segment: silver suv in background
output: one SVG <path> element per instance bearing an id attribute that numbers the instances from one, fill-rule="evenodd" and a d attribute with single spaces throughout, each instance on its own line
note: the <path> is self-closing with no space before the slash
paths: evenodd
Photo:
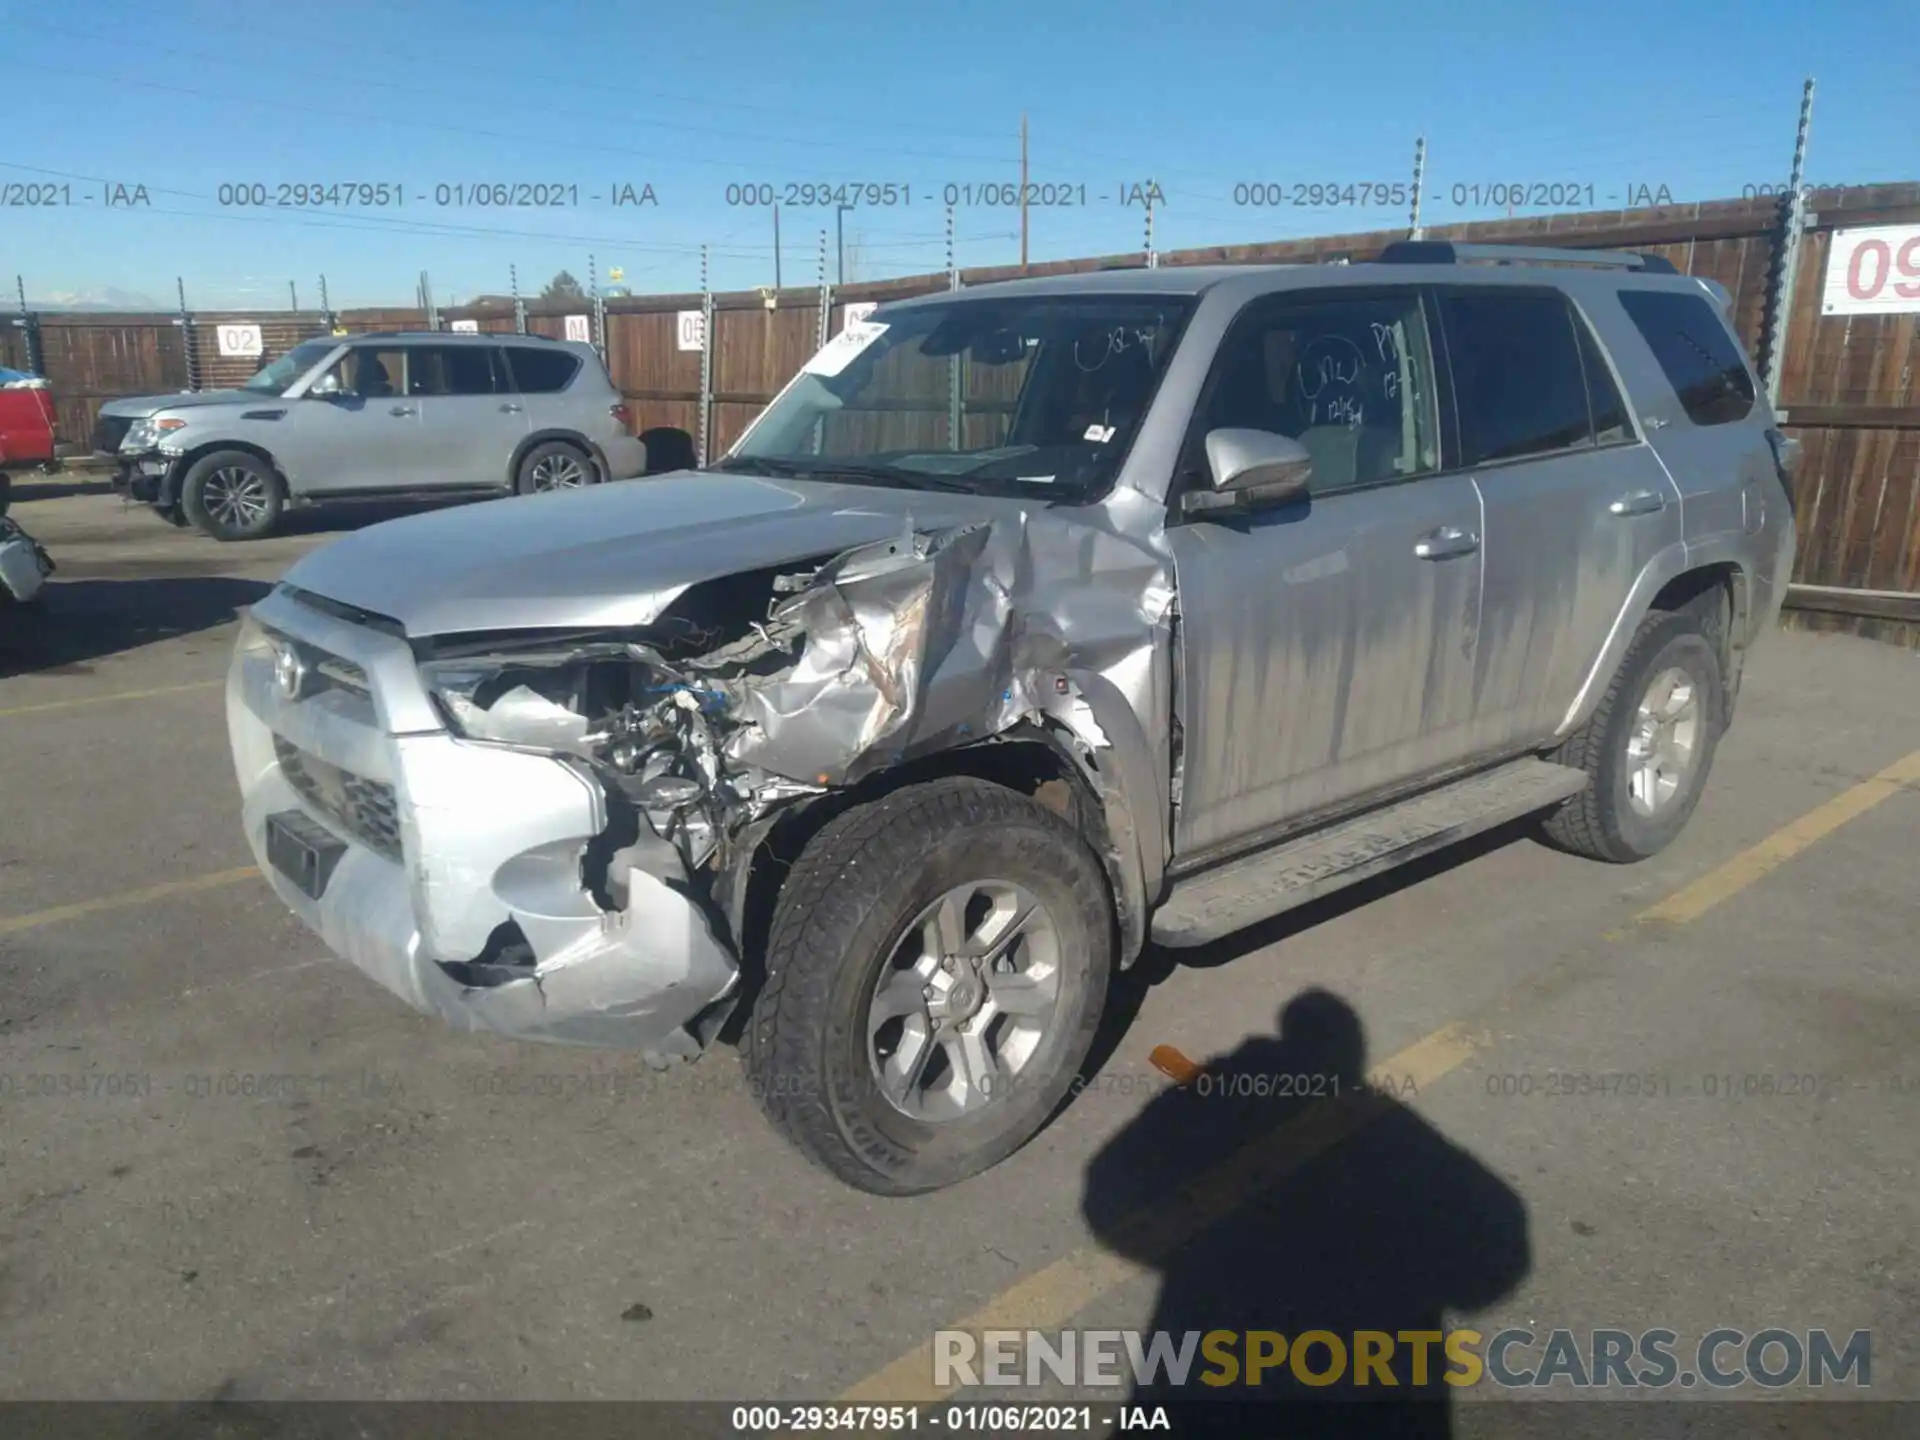
<path id="1" fill-rule="evenodd" d="M 1193 947 L 1504 822 L 1532 817 L 1551 844 L 1604 862 L 1635 862 L 1670 843 L 1698 803 L 1751 646 L 1776 620 L 1794 549 L 1793 456 L 1727 322 L 1725 292 L 1643 256 L 1407 245 L 1355 266 L 1142 269 L 1020 281 L 889 304 L 825 345 L 713 468 L 580 495 L 448 510 L 373 526 L 303 558 L 250 613 L 229 677 L 228 718 L 248 840 L 276 893 L 339 954 L 410 1004 L 466 1029 L 635 1049 L 653 1064 L 697 1057 L 740 1005 L 746 1066 L 767 1113 L 805 1153 L 856 1187 L 895 1195 L 944 1186 L 1010 1155 L 1061 1105 L 1087 1056 L 1113 976 L 1155 943 Z"/>
<path id="2" fill-rule="evenodd" d="M 379 497 L 525 493 L 635 477 L 645 472 L 645 445 L 632 435 L 629 411 L 592 346 L 537 337 L 422 333 L 378 333 L 311 339 L 284 353 L 238 389 L 119 399 L 101 407 L 93 448 L 114 457 L 118 486 L 173 520 L 227 541 L 268 535 L 287 506 Z"/>

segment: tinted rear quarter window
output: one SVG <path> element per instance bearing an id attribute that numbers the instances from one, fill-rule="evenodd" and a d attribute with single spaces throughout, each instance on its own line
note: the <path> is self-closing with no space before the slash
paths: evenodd
<path id="1" fill-rule="evenodd" d="M 1464 463 L 1470 465 L 1547 454 L 1594 443 L 1587 384 L 1571 308 L 1560 292 L 1488 288 L 1444 294 L 1442 305 Z"/>
<path id="2" fill-rule="evenodd" d="M 1757 396 L 1753 379 L 1737 346 L 1719 315 L 1703 296 L 1670 291 L 1623 290 L 1618 294 L 1622 307 L 1646 341 L 1687 414 L 1696 425 L 1707 426 L 1737 422 L 1751 413 Z"/>
<path id="3" fill-rule="evenodd" d="M 563 350 L 526 346 L 509 346 L 506 351 L 511 372 L 519 392 L 527 394 L 555 393 L 566 388 L 582 366 L 580 358 Z"/>

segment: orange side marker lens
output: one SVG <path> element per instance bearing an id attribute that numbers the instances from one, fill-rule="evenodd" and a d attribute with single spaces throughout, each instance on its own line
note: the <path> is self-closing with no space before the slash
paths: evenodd
<path id="1" fill-rule="evenodd" d="M 1181 1086 L 1189 1085 L 1201 1075 L 1203 1069 L 1173 1046 L 1163 1044 L 1155 1047 L 1150 1053 L 1149 1061 L 1157 1069 Z"/>

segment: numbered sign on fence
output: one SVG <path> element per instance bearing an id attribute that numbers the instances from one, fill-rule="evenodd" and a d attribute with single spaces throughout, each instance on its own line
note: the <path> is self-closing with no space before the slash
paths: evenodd
<path id="1" fill-rule="evenodd" d="M 878 307 L 877 302 L 852 302 L 843 306 L 843 331 L 852 330 L 856 327 L 865 323 Z"/>
<path id="2" fill-rule="evenodd" d="M 471 319 L 453 319 L 450 324 L 451 331 L 457 333 L 479 333 L 479 328 L 477 320 Z"/>
<path id="3" fill-rule="evenodd" d="M 1840 230 L 1832 235 L 1824 279 L 1822 311 L 1829 315 L 1892 313 L 1920 313 L 1920 224 Z"/>
<path id="4" fill-rule="evenodd" d="M 221 324 L 216 327 L 217 348 L 220 356 L 237 357 L 260 357 L 263 353 L 263 342 L 261 328 L 259 324 Z"/>
<path id="5" fill-rule="evenodd" d="M 677 311 L 677 342 L 679 351 L 703 351 L 705 344 L 705 329 L 704 314 L 702 310 Z"/>
<path id="6" fill-rule="evenodd" d="M 565 319 L 564 338 L 570 342 L 591 342 L 590 318 L 585 315 L 567 315 Z"/>

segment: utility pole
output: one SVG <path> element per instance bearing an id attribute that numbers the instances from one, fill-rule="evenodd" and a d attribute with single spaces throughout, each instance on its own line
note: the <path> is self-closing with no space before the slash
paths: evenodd
<path id="1" fill-rule="evenodd" d="M 1806 198 L 1804 172 L 1815 86 L 1813 77 L 1804 81 L 1795 146 L 1783 214 L 1776 287 L 1769 308 L 1763 368 L 1764 382 L 1770 403 L 1778 410 L 1782 371 L 1790 329 L 1799 258 L 1806 221 Z"/>
<path id="2" fill-rule="evenodd" d="M 844 215 L 850 207 L 845 205 L 837 205 L 836 210 L 836 286 L 845 286 L 844 262 Z"/>
<path id="3" fill-rule="evenodd" d="M 1422 194 L 1426 153 L 1424 136 L 1416 138 L 1413 176 L 1409 239 L 1420 240 L 1423 236 L 1421 217 Z"/>
<path id="4" fill-rule="evenodd" d="M 291 310 L 297 314 L 299 308 L 296 283 L 290 279 L 289 286 L 290 306 Z"/>
<path id="5" fill-rule="evenodd" d="M 777 296 L 782 287 L 781 266 L 780 212 L 777 202 L 772 208 L 774 259 L 774 289 Z"/>
<path id="6" fill-rule="evenodd" d="M 1028 119 L 1024 111 L 1021 120 L 1020 145 L 1020 184 L 1019 207 L 1020 229 L 1020 263 L 1024 271 L 1028 263 L 1029 251 L 1028 188 L 1029 171 L 1028 150 Z"/>
<path id="7" fill-rule="evenodd" d="M 1155 190 L 1155 183 L 1150 177 L 1147 183 L 1145 203 L 1145 260 L 1148 268 L 1156 268 L 1158 264 L 1157 254 L 1155 250 L 1153 194 Z"/>

